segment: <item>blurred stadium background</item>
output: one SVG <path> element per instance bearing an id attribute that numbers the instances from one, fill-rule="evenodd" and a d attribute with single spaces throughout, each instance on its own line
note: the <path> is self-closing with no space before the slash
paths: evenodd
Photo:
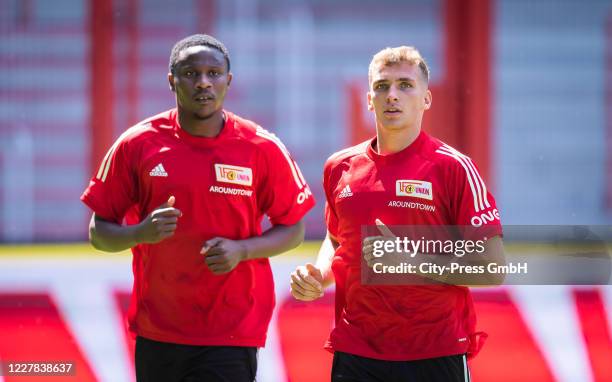
<path id="1" fill-rule="evenodd" d="M 104 255 L 83 244 L 90 213 L 78 199 L 106 149 L 123 130 L 143 118 L 173 107 L 173 96 L 167 88 L 166 74 L 170 50 L 175 41 L 192 33 L 211 33 L 227 44 L 231 54 L 234 77 L 226 108 L 256 121 L 282 138 L 298 162 L 319 203 L 306 219 L 309 242 L 290 255 L 274 258 L 278 304 L 267 347 L 260 355 L 259 381 L 326 381 L 332 357 L 320 348 L 331 326 L 333 292 L 309 307 L 293 302 L 288 295 L 288 273 L 316 253 L 316 242 L 324 233 L 321 171 L 328 154 L 373 135 L 372 120 L 365 108 L 368 64 L 373 53 L 386 46 L 415 45 L 428 60 L 432 71 L 433 108 L 425 115 L 427 130 L 473 157 L 498 200 L 504 224 L 577 224 L 608 225 L 612 224 L 612 2 L 608 0 L 292 0 L 0 0 L 0 244 L 0 336 L 0 360 L 72 359 L 77 363 L 78 374 L 69 381 L 132 381 L 131 342 L 124 332 L 123 315 L 131 286 L 130 254 Z M 591 287 L 547 286 L 517 286 L 475 291 L 481 329 L 490 333 L 488 344 L 471 364 L 474 381 L 612 381 L 612 289 L 608 286 Z M 24 380 L 0 376 L 0 381 Z"/>

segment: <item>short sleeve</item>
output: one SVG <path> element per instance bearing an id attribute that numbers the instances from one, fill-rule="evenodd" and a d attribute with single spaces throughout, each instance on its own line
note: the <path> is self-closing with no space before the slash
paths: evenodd
<path id="1" fill-rule="evenodd" d="M 462 154 L 457 154 L 456 160 L 452 162 L 452 167 L 450 173 L 450 177 L 452 194 L 450 195 L 451 201 L 452 214 L 454 218 L 454 225 L 464 227 L 464 234 L 470 239 L 479 239 L 483 237 L 490 237 L 502 234 L 502 230 L 500 218 L 500 214 L 493 196 L 489 191 L 476 166 L 470 158 Z"/>
<path id="2" fill-rule="evenodd" d="M 131 169 L 131 164 L 126 141 L 120 139 L 111 147 L 102 161 L 98 170 L 91 179 L 89 184 L 81 196 L 81 200 L 99 216 L 110 221 L 121 223 L 126 213 L 136 202 L 137 189 L 136 178 Z"/>
<path id="3" fill-rule="evenodd" d="M 262 143 L 264 155 L 264 169 L 258 169 L 266 173 L 265 182 L 259 186 L 258 192 L 263 212 L 268 215 L 270 222 L 274 225 L 291 225 L 297 223 L 315 204 L 314 197 L 297 164 L 293 159 L 288 151 L 276 136 L 266 133 L 267 142 Z"/>
<path id="4" fill-rule="evenodd" d="M 323 179 L 323 186 L 325 193 L 326 197 L 325 212 L 325 220 L 328 231 L 333 238 L 338 238 L 338 218 L 334 206 L 334 200 L 332 192 L 334 185 L 330 184 L 332 183 L 330 178 L 331 174 L 331 165 L 328 161 L 325 166 L 324 170 Z"/>

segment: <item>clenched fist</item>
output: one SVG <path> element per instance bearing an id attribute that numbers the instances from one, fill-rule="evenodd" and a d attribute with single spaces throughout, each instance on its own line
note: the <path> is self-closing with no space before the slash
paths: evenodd
<path id="1" fill-rule="evenodd" d="M 165 239 L 174 235 L 177 227 L 178 218 L 182 215 L 181 211 L 173 207 L 175 203 L 175 196 L 170 196 L 167 202 L 154 209 L 139 225 L 137 236 L 137 241 L 140 243 L 157 243 Z"/>
<path id="2" fill-rule="evenodd" d="M 203 255 L 205 255 L 205 262 L 213 274 L 224 274 L 229 272 L 235 268 L 241 261 L 247 258 L 247 247 L 239 241 L 220 237 L 216 237 L 207 241 L 206 242 L 200 252 Z"/>
<path id="3" fill-rule="evenodd" d="M 312 301 L 322 297 L 324 293 L 323 288 L 323 278 L 322 273 L 319 268 L 308 262 L 305 266 L 299 266 L 291 275 L 290 289 L 292 296 L 298 300 L 305 301 Z"/>

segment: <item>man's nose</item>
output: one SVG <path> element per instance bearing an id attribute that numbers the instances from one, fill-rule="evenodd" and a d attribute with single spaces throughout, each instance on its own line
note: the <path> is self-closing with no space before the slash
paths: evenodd
<path id="1" fill-rule="evenodd" d="M 196 77 L 196 87 L 202 89 L 210 88 L 212 85 L 210 80 L 206 74 L 207 73 L 202 73 Z"/>
<path id="2" fill-rule="evenodd" d="M 397 91 L 395 88 L 396 87 L 391 86 L 387 94 L 387 102 L 394 102 L 398 100 L 398 96 Z"/>

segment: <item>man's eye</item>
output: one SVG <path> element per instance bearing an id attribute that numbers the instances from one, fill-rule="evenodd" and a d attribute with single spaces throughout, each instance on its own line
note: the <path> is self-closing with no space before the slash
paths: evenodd
<path id="1" fill-rule="evenodd" d="M 184 74 L 185 76 L 190 77 L 194 76 L 195 74 L 195 72 L 191 70 L 187 70 L 189 71 L 185 71 Z"/>
<path id="2" fill-rule="evenodd" d="M 411 88 L 414 86 L 410 83 L 406 82 L 402 82 L 400 85 L 401 90 L 402 89 Z"/>
<path id="3" fill-rule="evenodd" d="M 208 72 L 211 77 L 216 77 L 220 75 L 221 73 L 219 71 L 213 70 Z"/>
<path id="4" fill-rule="evenodd" d="M 375 86 L 375 90 L 384 90 L 388 89 L 388 84 L 378 84 Z"/>

